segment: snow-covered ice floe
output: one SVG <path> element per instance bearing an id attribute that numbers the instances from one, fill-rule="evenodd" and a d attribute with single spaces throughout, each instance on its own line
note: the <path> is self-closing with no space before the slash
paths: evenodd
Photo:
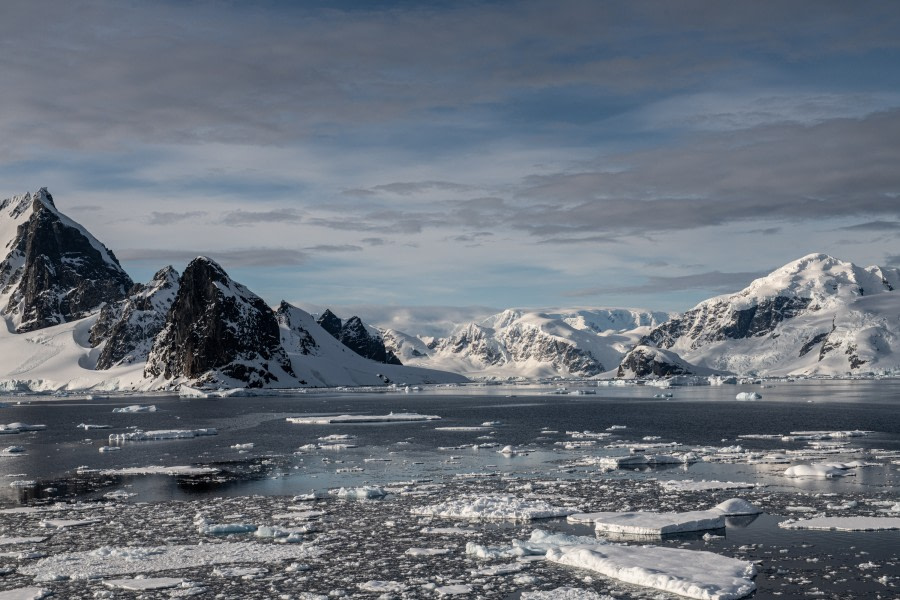
<path id="1" fill-rule="evenodd" d="M 137 413 L 156 412 L 158 408 L 154 405 L 128 405 L 130 406 L 121 407 L 113 409 L 112 413 Z"/>
<path id="2" fill-rule="evenodd" d="M 523 592 L 521 595 L 522 600 L 615 600 L 612 596 L 606 595 L 601 595 L 594 591 L 580 588 L 561 587 L 553 590 L 543 591 Z"/>
<path id="3" fill-rule="evenodd" d="M 117 469 L 107 469 L 99 472 L 103 475 L 121 475 L 125 476 L 134 475 L 160 475 L 183 476 L 190 476 L 211 475 L 219 473 L 219 469 L 208 467 L 182 466 L 165 466 L 151 465 L 153 466 L 135 467 L 129 467 Z"/>
<path id="4" fill-rule="evenodd" d="M 496 496 L 480 496 L 466 499 L 450 500 L 437 504 L 413 509 L 412 513 L 416 515 L 465 519 L 499 521 L 528 521 L 537 519 L 561 517 L 576 513 L 577 508 L 554 506 L 544 500 L 534 499 L 523 499 L 511 496 L 500 495 Z"/>
<path id="5" fill-rule="evenodd" d="M 851 463 L 824 462 L 822 463 L 816 463 L 796 465 L 790 467 L 783 472 L 786 477 L 792 477 L 796 478 L 801 477 L 824 478 L 838 477 L 856 474 L 850 470 L 864 465 L 860 463 L 855 462 Z"/>
<path id="6" fill-rule="evenodd" d="M 46 430 L 47 426 L 43 424 L 30 424 L 19 422 L 13 422 L 15 423 L 4 424 L 0 424 L 0 434 L 15 434 L 23 432 Z"/>
<path id="7" fill-rule="evenodd" d="M 346 415 L 303 417 L 288 417 L 286 420 L 291 423 L 298 424 L 341 424 L 364 423 L 393 422 L 409 422 L 439 420 L 442 417 L 434 415 L 424 415 L 416 413 L 390 413 L 386 415 Z"/>
<path id="8" fill-rule="evenodd" d="M 52 592 L 51 590 L 37 587 L 28 587 L 26 588 L 18 588 L 0 592 L 0 600 L 42 600 L 51 596 Z"/>
<path id="9" fill-rule="evenodd" d="M 355 488 L 339 488 L 334 490 L 330 490 L 329 494 L 338 498 L 347 499 L 372 499 L 385 497 L 387 493 L 382 487 L 376 486 L 363 486 Z"/>
<path id="10" fill-rule="evenodd" d="M 714 480 L 709 481 L 705 480 L 698 481 L 688 480 L 671 480 L 659 483 L 666 491 L 675 492 L 685 492 L 710 491 L 736 489 L 752 489 L 758 487 L 757 484 L 742 482 L 726 482 Z"/>
<path id="11" fill-rule="evenodd" d="M 597 532 L 637 536 L 661 536 L 678 533 L 725 528 L 724 516 L 721 512 L 713 511 L 691 511 L 679 513 L 671 512 L 660 513 L 652 512 L 607 512 L 574 514 L 567 517 L 570 523 L 593 523 Z"/>
<path id="12" fill-rule="evenodd" d="M 689 464 L 699 461 L 699 457 L 694 452 L 688 452 L 684 453 L 662 454 L 633 454 L 622 456 L 613 456 L 601 457 L 594 462 L 603 468 L 616 469 L 625 468 L 635 466 L 675 464 Z"/>
<path id="13" fill-rule="evenodd" d="M 762 399 L 762 395 L 756 392 L 742 392 L 735 395 L 737 396 L 734 398 L 739 401 L 747 401 L 758 400 Z"/>
<path id="14" fill-rule="evenodd" d="M 117 575 L 163 571 L 222 564 L 245 563 L 278 563 L 286 560 L 307 559 L 319 556 L 322 552 L 318 547 L 302 544 L 264 544 L 249 542 L 223 542 L 212 544 L 159 546 L 155 547 L 103 547 L 90 551 L 62 553 L 22 565 L 18 572 L 34 577 L 36 582 L 93 579 Z"/>
<path id="15" fill-rule="evenodd" d="M 546 553 L 546 561 L 563 565 L 585 569 L 625 582 L 700 600 L 736 600 L 750 595 L 756 588 L 753 578 L 757 572 L 755 566 L 751 563 L 708 552 L 657 546 L 637 546 L 603 545 L 590 547 L 578 546 L 553 548 Z"/>
<path id="16" fill-rule="evenodd" d="M 818 517 L 802 520 L 790 520 L 778 523 L 780 527 L 787 529 L 854 531 L 872 531 L 895 530 L 900 529 L 900 517 L 852 516 L 854 517 Z"/>
<path id="17" fill-rule="evenodd" d="M 114 589 L 120 589 L 130 591 L 146 591 L 168 589 L 182 586 L 186 581 L 181 578 L 133 578 L 104 580 L 103 584 L 107 587 Z"/>
<path id="18" fill-rule="evenodd" d="M 217 435 L 217 430 L 213 428 L 204 428 L 192 430 L 161 430 L 147 431 L 137 430 L 132 432 L 116 434 L 110 434 L 108 438 L 110 442 L 126 441 L 145 441 L 158 440 L 187 439 L 202 436 L 210 436 Z"/>

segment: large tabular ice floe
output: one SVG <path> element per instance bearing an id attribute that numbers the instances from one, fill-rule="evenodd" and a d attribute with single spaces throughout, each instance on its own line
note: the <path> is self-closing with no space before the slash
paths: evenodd
<path id="1" fill-rule="evenodd" d="M 129 467 L 117 469 L 106 469 L 99 472 L 104 475 L 120 475 L 124 476 L 135 475 L 159 475 L 182 476 L 190 476 L 211 475 L 219 473 L 219 469 L 208 467 L 184 466 L 166 466 L 152 465 L 154 466 L 133 467 Z"/>
<path id="2" fill-rule="evenodd" d="M 415 515 L 478 520 L 503 521 L 527 521 L 538 519 L 566 516 L 577 512 L 577 508 L 554 506 L 544 500 L 536 499 L 523 499 L 512 496 L 498 495 L 496 496 L 480 496 L 466 499 L 450 500 L 438 504 L 412 509 Z"/>
<path id="3" fill-rule="evenodd" d="M 109 435 L 109 442 L 134 441 L 170 440 L 175 439 L 188 439 L 201 436 L 210 436 L 217 435 L 217 430 L 213 428 L 203 428 L 191 430 L 161 430 L 147 431 L 137 430 L 132 432 Z"/>
<path id="4" fill-rule="evenodd" d="M 438 420 L 442 417 L 434 415 L 424 415 L 416 413 L 390 413 L 386 415 L 345 415 L 325 416 L 303 417 L 288 417 L 286 420 L 291 423 L 298 424 L 313 424 L 317 425 L 328 424 L 376 423 L 389 422 L 412 422 Z"/>
<path id="5" fill-rule="evenodd" d="M 43 424 L 28 424 L 20 422 L 13 422 L 15 423 L 4 424 L 0 424 L 0 434 L 16 434 L 29 431 L 37 431 L 44 430 L 48 427 Z"/>
<path id="6" fill-rule="evenodd" d="M 92 579 L 118 575 L 154 572 L 222 564 L 245 563 L 277 563 L 291 559 L 307 559 L 320 555 L 321 549 L 304 544 L 273 545 L 248 542 L 222 542 L 196 545 L 179 545 L 148 547 L 103 547 L 90 551 L 57 554 L 20 567 L 20 572 L 34 577 L 36 582 L 43 582 L 72 579 Z"/>
<path id="7" fill-rule="evenodd" d="M 133 578 L 104 580 L 103 584 L 107 587 L 114 589 L 120 589 L 130 591 L 145 591 L 167 589 L 179 587 L 186 583 L 184 579 L 163 577 L 164 578 Z"/>
<path id="8" fill-rule="evenodd" d="M 558 564 L 586 569 L 632 584 L 664 591 L 700 600 L 736 600 L 750 595 L 756 588 L 753 578 L 757 571 L 752 563 L 730 558 L 709 552 L 667 547 L 604 545 L 590 547 L 578 546 L 553 548 L 547 552 L 546 559 Z"/>
<path id="9" fill-rule="evenodd" d="M 575 523 L 593 523 L 598 533 L 616 534 L 630 536 L 661 536 L 678 533 L 725 528 L 724 516 L 721 512 L 713 511 L 693 511 L 678 513 L 630 512 L 608 512 L 575 514 L 568 517 L 569 521 Z"/>
<path id="10" fill-rule="evenodd" d="M 686 492 L 711 491 L 737 489 L 752 489 L 758 487 L 758 484 L 743 482 L 726 482 L 714 480 L 710 481 L 704 480 L 699 481 L 689 480 L 671 480 L 660 482 L 660 484 L 666 491 L 673 492 Z"/>
<path id="11" fill-rule="evenodd" d="M 553 590 L 528 592 L 523 592 L 521 596 L 522 600 L 615 600 L 612 596 L 606 595 L 601 595 L 591 590 L 567 587 L 561 587 Z"/>
<path id="12" fill-rule="evenodd" d="M 825 530 L 848 531 L 873 531 L 896 530 L 900 529 L 900 517 L 851 516 L 853 517 L 817 517 L 801 520 L 790 520 L 779 523 L 780 527 L 788 529 Z"/>

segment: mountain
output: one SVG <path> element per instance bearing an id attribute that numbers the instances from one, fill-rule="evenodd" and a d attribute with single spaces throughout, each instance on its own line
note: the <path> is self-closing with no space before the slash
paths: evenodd
<path id="1" fill-rule="evenodd" d="M 166 325 L 166 317 L 176 298 L 180 285 L 178 272 L 169 265 L 156 273 L 148 284 L 136 284 L 125 299 L 104 305 L 96 321 L 90 330 L 90 342 L 93 347 L 103 345 L 95 366 L 100 370 L 105 370 L 121 364 L 146 363 L 154 340 Z"/>
<path id="2" fill-rule="evenodd" d="M 125 297 L 133 282 L 122 268 L 114 254 L 82 227 L 58 211 L 50 194 L 45 187 L 33 194 L 29 193 L 4 200 L 0 204 L 0 256 L 0 314 L 5 318 L 8 330 L 23 333 L 80 319 L 101 307 L 104 303 L 115 302 Z"/>
<path id="3" fill-rule="evenodd" d="M 322 316 L 317 320 L 309 313 L 283 301 L 275 312 L 281 331 L 282 346 L 286 349 L 297 377 L 311 385 L 334 385 L 333 381 L 343 381 L 345 385 L 369 385 L 433 383 L 466 381 L 465 377 L 438 370 L 405 366 L 393 363 L 381 363 L 365 358 L 337 339 L 332 332 L 321 326 Z M 332 321 L 326 318 L 325 323 Z"/>
<path id="4" fill-rule="evenodd" d="M 189 263 L 180 279 L 176 296 L 166 315 L 165 324 L 153 343 L 145 371 L 147 377 L 162 377 L 167 380 L 180 379 L 202 383 L 232 385 L 243 383 L 251 387 L 262 387 L 271 383 L 295 378 L 290 361 L 281 345 L 279 325 L 272 310 L 263 300 L 244 286 L 232 280 L 218 264 L 206 257 L 198 257 Z"/>
<path id="5" fill-rule="evenodd" d="M 359 317 L 353 316 L 345 322 L 327 308 L 316 321 L 322 328 L 348 348 L 363 357 L 380 363 L 401 365 L 402 363 L 391 350 L 386 349 L 382 334 L 378 330 L 363 323 Z"/>
<path id="6" fill-rule="evenodd" d="M 668 313 L 621 309 L 602 309 L 585 309 L 529 311 L 509 309 L 480 321 L 463 324 L 447 337 L 424 341 L 393 330 L 384 331 L 384 339 L 389 350 L 402 357 L 404 364 L 426 365 L 461 372 L 471 376 L 491 378 L 592 377 L 613 368 L 640 337 L 669 317 Z"/>
<path id="7" fill-rule="evenodd" d="M 900 270 L 875 266 L 862 267 L 822 254 L 810 254 L 792 262 L 755 281 L 739 292 L 705 300 L 684 314 L 654 328 L 640 340 L 640 345 L 664 349 L 695 367 L 757 375 L 820 374 L 830 375 L 898 368 L 900 364 L 900 326 L 897 319 L 900 309 Z M 648 374 L 638 370 L 631 373 L 639 377 Z"/>

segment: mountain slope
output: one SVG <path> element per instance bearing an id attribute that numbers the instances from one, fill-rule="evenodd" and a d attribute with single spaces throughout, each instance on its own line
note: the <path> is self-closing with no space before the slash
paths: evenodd
<path id="1" fill-rule="evenodd" d="M 0 205 L 0 314 L 5 317 L 9 331 L 27 332 L 82 318 L 106 303 L 120 300 L 132 286 L 132 281 L 119 264 L 114 254 L 82 227 L 58 211 L 48 190 L 42 187 L 38 192 L 6 199 Z"/>
<path id="2" fill-rule="evenodd" d="M 618 364 L 622 357 L 649 328 L 666 320 L 669 314 L 627 309 L 585 309 L 528 311 L 509 309 L 480 321 L 461 325 L 448 337 L 431 340 L 426 345 L 423 340 L 390 330 L 383 334 L 388 348 L 403 359 L 404 363 L 453 370 L 472 376 L 493 378 L 585 377 L 595 376 Z"/>
<path id="3" fill-rule="evenodd" d="M 822 254 L 811 254 L 790 263 L 734 294 L 719 296 L 702 302 L 682 315 L 653 329 L 639 343 L 675 352 L 682 359 L 697 366 L 743 374 L 839 374 L 897 368 L 900 345 L 900 270 L 875 266 L 862 267 Z"/>

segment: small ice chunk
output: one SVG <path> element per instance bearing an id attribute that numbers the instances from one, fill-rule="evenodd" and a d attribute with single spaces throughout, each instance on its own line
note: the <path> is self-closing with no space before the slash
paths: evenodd
<path id="1" fill-rule="evenodd" d="M 23 537 L 7 536 L 0 536 L 0 545 L 13 545 L 31 543 L 39 543 L 44 541 L 48 538 L 44 536 L 33 536 Z"/>
<path id="2" fill-rule="evenodd" d="M 217 430 L 213 428 L 204 428 L 192 430 L 161 430 L 147 431 L 137 430 L 132 432 L 109 435 L 109 442 L 120 441 L 148 441 L 159 440 L 188 439 L 200 436 L 208 436 L 217 435 Z"/>
<path id="3" fill-rule="evenodd" d="M 330 494 L 336 497 L 346 499 L 369 499 L 382 498 L 388 494 L 382 487 L 376 486 L 362 486 L 355 488 L 341 488 L 329 491 Z"/>
<path id="4" fill-rule="evenodd" d="M 763 511 L 748 501 L 738 498 L 732 498 L 717 505 L 712 509 L 720 512 L 726 516 L 738 516 L 753 515 L 762 513 Z"/>
<path id="5" fill-rule="evenodd" d="M 452 584 L 450 585 L 437 587 L 434 591 L 440 596 L 469 594 L 473 589 L 469 584 Z"/>
<path id="6" fill-rule="evenodd" d="M 99 453 L 103 453 L 112 452 L 121 450 L 121 447 L 115 446 L 102 446 L 98 448 Z"/>
<path id="7" fill-rule="evenodd" d="M 12 455 L 15 454 L 20 454 L 25 452 L 25 448 L 21 446 L 9 446 L 0 451 L 0 454 Z"/>
<path id="8" fill-rule="evenodd" d="M 103 521 L 100 519 L 95 518 L 93 519 L 84 519 L 80 520 L 72 519 L 48 519 L 39 521 L 38 525 L 43 528 L 50 528 L 61 529 L 84 526 L 93 524 Z"/>
<path id="9" fill-rule="evenodd" d="M 741 489 L 751 489 L 757 487 L 758 484 L 742 482 L 726 482 L 714 480 L 710 481 L 704 480 L 700 481 L 684 480 L 672 480 L 659 483 L 668 491 L 678 492 L 713 491 L 718 490 Z"/>
<path id="10" fill-rule="evenodd" d="M 762 399 L 762 395 L 756 392 L 741 392 L 736 395 L 735 399 L 739 401 L 749 401 L 758 400 Z"/>
<path id="11" fill-rule="evenodd" d="M 825 462 L 827 463 L 816 463 L 795 465 L 790 467 L 783 472 L 786 477 L 796 477 L 831 478 L 854 474 L 848 471 L 852 466 L 841 463 Z"/>
<path id="12" fill-rule="evenodd" d="M 449 548 L 408 548 L 404 554 L 411 556 L 431 556 L 446 555 L 453 551 Z"/>
<path id="13" fill-rule="evenodd" d="M 415 413 L 392 413 L 385 415 L 346 415 L 307 417 L 287 417 L 287 422 L 298 424 L 315 424 L 319 425 L 324 424 L 392 422 L 409 422 L 439 420 L 441 417 L 434 415 L 426 415 Z"/>
<path id="14" fill-rule="evenodd" d="M 370 580 L 366 582 L 358 584 L 359 588 L 364 591 L 382 594 L 399 593 L 404 592 L 408 587 L 404 584 L 399 582 L 391 581 Z"/>

